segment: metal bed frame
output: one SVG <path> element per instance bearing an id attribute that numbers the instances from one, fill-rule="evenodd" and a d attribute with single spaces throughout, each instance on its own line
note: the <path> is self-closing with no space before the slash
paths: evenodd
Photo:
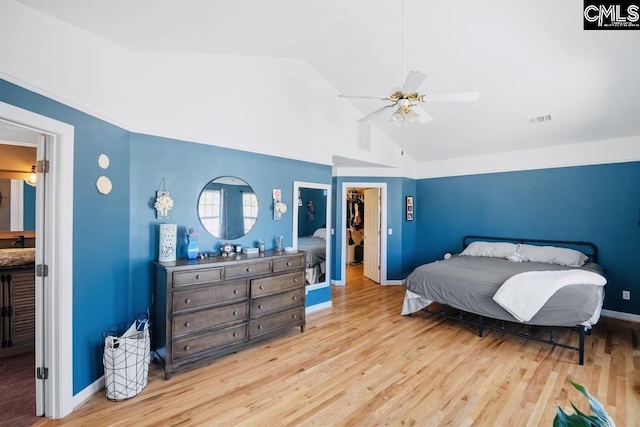
<path id="1" fill-rule="evenodd" d="M 547 326 L 539 326 L 545 328 L 549 328 L 549 338 L 546 339 L 531 335 L 529 330 L 530 326 L 536 326 L 515 321 L 511 322 L 488 318 L 496 321 L 501 322 L 500 326 L 496 326 L 485 324 L 483 316 L 472 313 L 478 317 L 477 321 L 470 320 L 463 317 L 464 311 L 459 310 L 457 315 L 448 314 L 442 309 L 439 311 L 430 310 L 426 306 L 422 311 L 442 317 L 464 322 L 478 327 L 478 336 L 483 337 L 484 329 L 488 329 L 555 346 L 574 350 L 578 351 L 579 357 L 579 365 L 584 365 L 585 335 L 590 334 L 590 329 L 582 325 L 567 328 L 579 331 L 579 343 L 578 347 L 558 342 L 554 340 L 553 333 L 553 327 Z M 471 235 L 463 237 L 463 249 L 467 247 L 472 241 L 487 241 L 519 243 L 537 243 L 559 245 L 571 248 L 579 248 L 592 262 L 597 263 L 598 259 L 598 250 L 596 245 L 590 242 L 574 241 L 550 240 L 529 239 L 517 238 L 500 238 L 496 237 Z M 507 323 L 512 323 L 518 325 L 524 325 L 525 332 L 519 332 L 509 329 L 504 325 Z M 585 252 L 584 248 L 588 248 Z"/>

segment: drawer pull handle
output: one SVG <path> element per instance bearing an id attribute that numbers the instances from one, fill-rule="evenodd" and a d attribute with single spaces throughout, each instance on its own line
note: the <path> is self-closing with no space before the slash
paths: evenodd
<path id="1" fill-rule="evenodd" d="M 299 279 L 295 278 L 292 280 L 297 283 L 299 281 L 297 280 Z"/>
<path id="2" fill-rule="evenodd" d="M 234 294 L 238 294 L 239 292 L 236 288 L 233 292 Z"/>
<path id="3" fill-rule="evenodd" d="M 290 266 L 292 265 L 291 262 L 286 262 L 288 263 L 285 265 Z"/>
<path id="4" fill-rule="evenodd" d="M 237 331 L 236 333 L 235 331 L 233 334 L 233 337 L 237 337 L 238 335 Z"/>
<path id="5" fill-rule="evenodd" d="M 293 299 L 294 301 L 297 300 L 297 296 L 293 296 Z"/>
<path id="6" fill-rule="evenodd" d="M 233 315 L 236 316 L 238 315 L 238 311 L 233 311 Z"/>
<path id="7" fill-rule="evenodd" d="M 262 325 L 258 325 L 258 329 L 263 329 L 263 326 Z"/>
<path id="8" fill-rule="evenodd" d="M 188 345 L 187 344 L 184 348 L 185 351 L 190 351 L 190 346 Z"/>
<path id="9" fill-rule="evenodd" d="M 191 298 L 187 298 L 186 300 L 185 298 L 185 303 L 187 304 L 191 304 L 192 301 Z"/>
<path id="10" fill-rule="evenodd" d="M 264 289 L 264 286 L 263 285 L 260 285 L 259 289 L 262 289 L 260 290 Z"/>
<path id="11" fill-rule="evenodd" d="M 292 316 L 293 319 L 296 319 L 297 317 L 296 313 L 295 315 L 294 313 Z"/>
<path id="12" fill-rule="evenodd" d="M 264 308 L 262 307 L 264 306 L 260 304 L 258 307 L 260 309 Z"/>
<path id="13" fill-rule="evenodd" d="M 185 325 L 185 327 L 189 328 L 191 325 L 191 323 L 190 322 L 186 322 Z"/>
<path id="14" fill-rule="evenodd" d="M 247 268 L 246 270 L 247 272 L 251 272 L 251 268 Z"/>
<path id="15" fill-rule="evenodd" d="M 199 274 L 198 275 L 197 273 L 196 278 L 198 281 L 201 277 L 201 275 Z"/>

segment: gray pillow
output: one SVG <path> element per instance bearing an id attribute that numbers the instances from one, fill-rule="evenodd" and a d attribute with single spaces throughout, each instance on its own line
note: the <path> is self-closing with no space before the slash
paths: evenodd
<path id="1" fill-rule="evenodd" d="M 522 261 L 527 262 L 534 262 L 555 264 L 574 267 L 579 267 L 583 266 L 588 258 L 585 254 L 573 249 L 548 246 L 537 246 L 525 244 L 519 244 L 517 251 L 522 257 Z"/>
<path id="2" fill-rule="evenodd" d="M 487 257 L 491 257 L 507 259 L 509 255 L 510 255 L 517 250 L 517 245 L 513 243 L 503 242 L 492 242 L 474 241 L 467 246 L 467 248 L 459 255 L 466 256 Z"/>

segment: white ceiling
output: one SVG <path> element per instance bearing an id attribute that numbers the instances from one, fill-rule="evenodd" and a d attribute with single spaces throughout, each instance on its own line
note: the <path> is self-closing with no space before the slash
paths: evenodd
<path id="1" fill-rule="evenodd" d="M 406 71 L 419 70 L 429 75 L 420 92 L 430 93 L 479 91 L 478 102 L 424 104 L 425 109 L 435 118 L 431 123 L 405 125 L 404 130 L 390 123 L 387 116 L 376 118 L 373 123 L 403 147 L 405 154 L 420 162 L 640 135 L 640 31 L 583 31 L 582 0 L 483 0 L 405 0 L 405 13 L 402 0 L 281 0 L 274 2 L 255 0 L 228 2 L 204 0 L 110 0 L 18 0 L 22 3 L 134 51 L 179 52 L 297 58 L 305 60 L 341 93 L 385 96 L 402 83 Z M 376 100 L 343 100 L 354 104 L 364 115 L 385 104 Z M 529 125 L 526 117 L 551 114 L 551 122 Z"/>

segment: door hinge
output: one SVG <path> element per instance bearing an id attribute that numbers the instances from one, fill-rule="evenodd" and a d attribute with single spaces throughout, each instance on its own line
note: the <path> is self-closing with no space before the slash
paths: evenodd
<path id="1" fill-rule="evenodd" d="M 48 173 L 49 171 L 49 161 L 47 160 L 38 160 L 36 166 L 36 171 L 39 173 Z"/>
<path id="2" fill-rule="evenodd" d="M 35 273 L 36 277 L 48 277 L 48 265 L 44 264 L 37 264 Z"/>
<path id="3" fill-rule="evenodd" d="M 36 373 L 37 380 L 38 379 L 44 379 L 44 380 L 48 379 L 48 368 L 46 367 L 38 367 Z"/>

